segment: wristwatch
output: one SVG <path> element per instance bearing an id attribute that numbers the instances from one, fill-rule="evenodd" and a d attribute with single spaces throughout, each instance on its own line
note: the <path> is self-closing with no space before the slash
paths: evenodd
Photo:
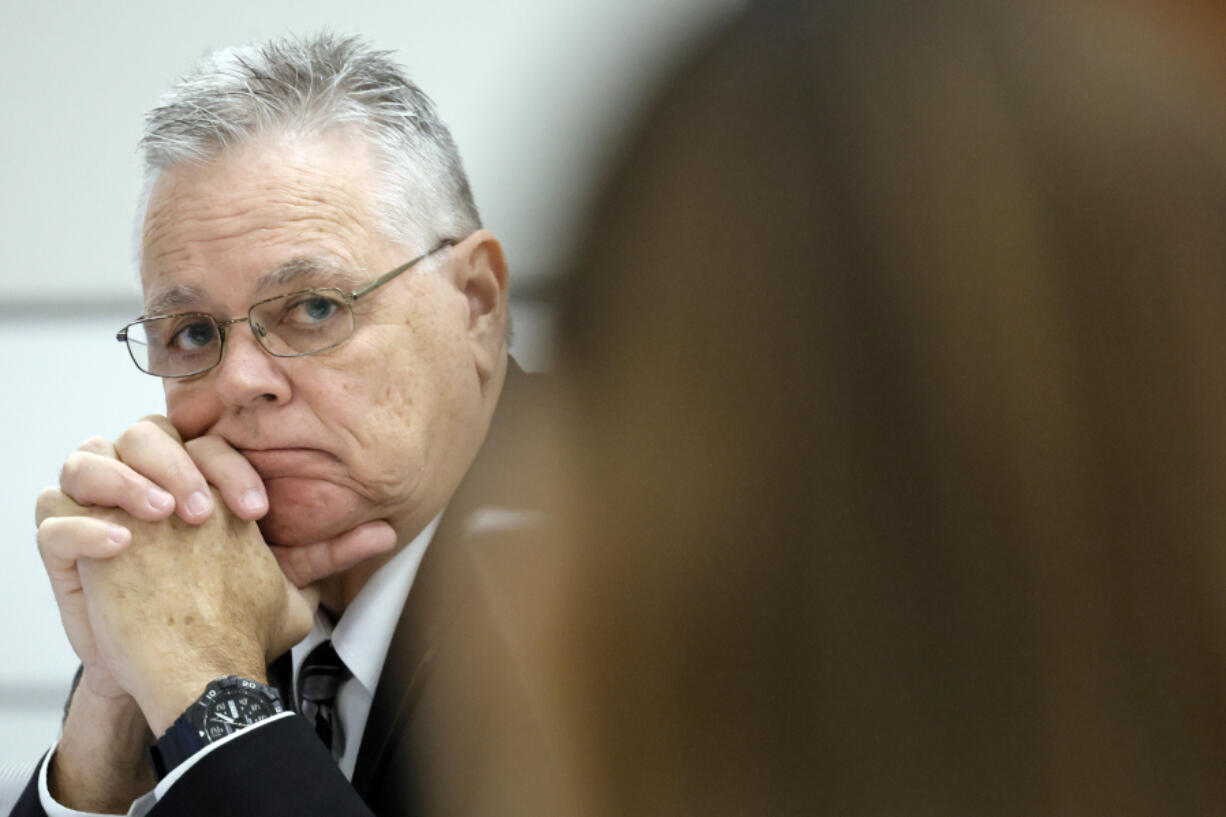
<path id="1" fill-rule="evenodd" d="M 150 762 L 159 781 L 173 769 L 205 746 L 244 728 L 262 721 L 284 711 L 280 696 L 275 688 L 235 675 L 214 680 L 207 685 L 204 692 L 172 725 L 149 751 Z"/>

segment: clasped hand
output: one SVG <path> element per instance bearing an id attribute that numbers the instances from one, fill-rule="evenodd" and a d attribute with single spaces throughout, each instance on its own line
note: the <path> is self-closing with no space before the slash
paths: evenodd
<path id="1" fill-rule="evenodd" d="M 62 469 L 59 488 L 46 489 L 37 502 L 38 544 L 71 645 L 84 665 L 83 682 L 93 694 L 109 698 L 133 697 L 157 735 L 213 678 L 232 673 L 262 678 L 265 664 L 308 633 L 317 594 L 298 589 L 395 546 L 395 534 L 385 521 L 368 522 L 334 539 L 303 547 L 286 548 L 265 544 L 255 521 L 267 512 L 267 498 L 258 475 L 242 456 L 219 437 L 202 437 L 185 443 L 164 417 L 148 417 L 130 428 L 113 443 L 93 437 L 71 455 Z"/>

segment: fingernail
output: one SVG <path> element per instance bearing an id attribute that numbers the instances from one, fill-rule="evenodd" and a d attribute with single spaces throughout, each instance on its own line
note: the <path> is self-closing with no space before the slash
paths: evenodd
<path id="1" fill-rule="evenodd" d="M 147 498 L 148 505 L 155 511 L 160 512 L 168 511 L 174 507 L 174 499 L 172 495 L 158 488 L 154 488 L 149 491 Z"/>
<path id="2" fill-rule="evenodd" d="M 250 512 L 259 512 L 265 510 L 265 501 L 264 494 L 260 491 L 256 489 L 249 489 L 240 496 L 239 502 L 242 508 Z"/>
<path id="3" fill-rule="evenodd" d="M 191 515 L 196 516 L 201 516 L 206 514 L 210 511 L 212 503 L 210 497 L 203 492 L 198 491 L 190 495 L 186 501 L 186 508 Z"/>
<path id="4" fill-rule="evenodd" d="M 127 528 L 111 523 L 108 527 L 108 540 L 113 544 L 119 546 L 127 545 L 130 541 L 131 537 L 131 533 Z"/>

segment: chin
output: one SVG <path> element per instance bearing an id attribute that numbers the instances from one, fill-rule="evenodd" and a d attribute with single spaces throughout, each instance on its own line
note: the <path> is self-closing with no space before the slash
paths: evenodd
<path id="1" fill-rule="evenodd" d="M 266 482 L 270 510 L 259 522 L 260 529 L 267 543 L 285 546 L 302 546 L 333 538 L 369 520 L 362 513 L 364 504 L 353 492 L 330 483 L 313 480 L 279 479 Z"/>

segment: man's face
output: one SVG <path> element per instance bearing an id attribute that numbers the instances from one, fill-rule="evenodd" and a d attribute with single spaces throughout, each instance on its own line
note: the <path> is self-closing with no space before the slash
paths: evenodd
<path id="1" fill-rule="evenodd" d="M 371 519 L 389 519 L 403 544 L 443 507 L 482 441 L 491 407 L 472 340 L 470 298 L 455 273 L 459 261 L 446 250 L 436 268 L 411 270 L 354 304 L 356 332 L 338 348 L 313 356 L 275 359 L 258 346 L 247 323 L 231 326 L 220 366 L 198 377 L 164 381 L 169 418 L 186 440 L 210 433 L 222 437 L 247 457 L 265 481 L 271 508 L 261 526 L 269 542 L 295 546 L 328 539 Z M 348 292 L 428 248 L 402 246 L 380 235 L 373 207 L 374 178 L 368 144 L 352 133 L 325 136 L 267 138 L 229 152 L 206 166 L 179 166 L 164 173 L 153 189 L 144 227 L 142 280 L 148 314 L 199 310 L 223 318 L 245 315 L 252 302 L 309 287 L 335 286 Z"/>

